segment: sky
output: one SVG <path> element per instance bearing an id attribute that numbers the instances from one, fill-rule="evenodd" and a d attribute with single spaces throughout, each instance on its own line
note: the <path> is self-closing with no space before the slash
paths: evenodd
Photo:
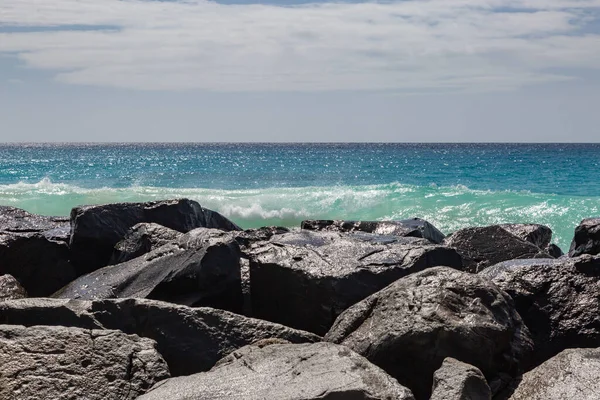
<path id="1" fill-rule="evenodd" d="M 270 141 L 283 142 L 600 142 L 600 0 L 413 0 L 310 2 L 299 0 L 171 0 L 0 0 L 0 142 L 174 142 Z"/>

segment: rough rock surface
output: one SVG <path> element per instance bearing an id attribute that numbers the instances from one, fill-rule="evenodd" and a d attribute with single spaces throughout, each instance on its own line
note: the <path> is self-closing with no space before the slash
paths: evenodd
<path id="1" fill-rule="evenodd" d="M 475 367 L 452 358 L 446 358 L 440 368 L 434 373 L 432 395 L 430 400 L 491 400 L 491 392 L 489 387 L 485 378 L 479 369 Z"/>
<path id="2" fill-rule="evenodd" d="M 587 400 L 596 400 L 600 398 L 600 348 L 594 349 L 567 349 L 524 375 L 519 385 L 513 394 L 510 400 L 564 400 L 568 399 Z"/>
<path id="3" fill-rule="evenodd" d="M 27 298 L 27 292 L 12 275 L 2 275 L 0 278 L 0 301 Z"/>
<path id="4" fill-rule="evenodd" d="M 414 237 L 423 238 L 437 244 L 441 243 L 444 239 L 445 235 L 434 226 L 427 221 L 417 218 L 411 218 L 413 219 L 385 221 L 356 221 L 334 220 L 306 220 L 302 222 L 301 228 L 306 230 L 321 231 L 344 232 L 353 232 L 358 231 L 383 235 L 391 235 L 403 237 Z"/>
<path id="5" fill-rule="evenodd" d="M 548 247 L 552 238 L 552 231 L 548 226 L 537 224 L 500 224 L 501 227 L 514 235 L 524 240 L 533 244 L 539 248 L 544 249 Z"/>
<path id="6" fill-rule="evenodd" d="M 362 355 L 398 379 L 400 383 L 410 388 L 417 398 L 428 399 L 432 386 L 432 376 L 446 357 L 457 358 L 478 368 L 484 373 L 494 393 L 502 387 L 509 376 L 516 376 L 520 371 L 521 362 L 531 353 L 532 345 L 528 330 L 515 310 L 510 297 L 489 280 L 480 276 L 443 267 L 436 267 L 402 278 L 343 312 L 325 337 L 327 341 L 345 345 Z"/>
<path id="7" fill-rule="evenodd" d="M 578 258 L 519 260 L 504 262 L 487 269 L 480 274 L 491 279 L 513 298 L 516 308 L 530 331 L 535 343 L 535 353 L 532 359 L 533 365 L 546 360 L 566 348 L 579 347 L 600 347 L 600 256 L 583 256 Z"/>
<path id="8" fill-rule="evenodd" d="M 76 277 L 75 271 L 69 262 L 68 233 L 68 220 L 63 218 L 39 216 L 14 207 L 0 206 L 0 275 L 7 274 L 13 275 L 31 296 L 48 296 L 72 280 Z"/>
<path id="9" fill-rule="evenodd" d="M 250 254 L 251 297 L 254 316 L 319 334 L 325 334 L 340 313 L 350 306 L 404 276 L 433 266 L 444 265 L 461 268 L 461 260 L 455 250 L 434 245 L 422 239 L 381 236 L 370 234 L 345 234 L 334 232 L 299 231 L 272 237 L 270 241 L 258 243 Z"/>
<path id="10" fill-rule="evenodd" d="M 600 254 L 600 218 L 589 218 L 583 220 L 576 228 L 569 252 L 569 257 L 576 257 L 583 254 L 595 255 Z"/>
<path id="11" fill-rule="evenodd" d="M 224 400 L 236 399 L 255 400 L 311 400 L 324 399 L 373 400 L 377 399 L 393 400 L 414 399 L 409 390 L 402 386 L 382 370 L 347 348 L 328 343 L 317 343 L 313 344 L 273 344 L 262 347 L 256 346 L 248 346 L 237 350 L 220 361 L 211 371 L 190 376 L 170 379 L 159 383 L 139 400 L 199 400 L 203 399 Z"/>
<path id="12" fill-rule="evenodd" d="M 234 234 L 214 229 L 199 228 L 181 236 L 178 240 L 160 247 L 142 256 L 124 263 L 105 267 L 77 279 L 56 293 L 53 297 L 89 300 L 132 297 L 137 298 L 147 298 L 194 306 L 210 306 L 238 312 L 242 310 L 242 299 L 240 265 L 241 253 Z"/>
<path id="13" fill-rule="evenodd" d="M 546 253 L 555 258 L 559 258 L 563 256 L 564 254 L 561 248 L 559 247 L 555 244 L 549 244 L 545 249 Z"/>
<path id="14" fill-rule="evenodd" d="M 141 256 L 155 249 L 178 239 L 184 234 L 180 232 L 154 223 L 142 223 L 132 226 L 123 239 L 115 245 L 113 253 L 109 262 L 110 265 L 122 263 Z"/>
<path id="15" fill-rule="evenodd" d="M 98 400 L 113 399 L 133 399 L 142 394 L 157 382 L 170 377 L 167 365 L 155 348 L 155 343 L 151 340 L 133 335 L 126 335 L 118 331 L 42 326 L 29 327 L 0 325 L 0 398 L 8 400 L 49 399 L 57 400 L 76 399 Z"/>
<path id="16" fill-rule="evenodd" d="M 509 232 L 501 226 L 497 225 L 491 226 L 466 228 L 457 231 L 445 239 L 444 245 L 455 248 L 463 259 L 465 270 L 471 272 L 478 272 L 490 266 L 503 261 L 518 259 L 543 258 L 552 258 L 550 256 L 535 245 L 519 238 Z"/>
<path id="17" fill-rule="evenodd" d="M 70 242 L 72 261 L 77 268 L 80 275 L 107 265 L 113 252 L 114 246 L 125 237 L 131 227 L 142 222 L 153 222 L 183 233 L 199 227 L 213 228 L 228 231 L 241 229 L 218 213 L 201 207 L 197 202 L 184 199 L 141 203 L 126 203 L 76 207 L 71 212 L 71 235 Z"/>
<path id="18" fill-rule="evenodd" d="M 91 329 L 112 329 L 153 339 L 157 342 L 157 348 L 168 364 L 173 376 L 186 375 L 208 370 L 220 359 L 234 350 L 262 339 L 275 338 L 286 340 L 293 343 L 315 342 L 321 339 L 316 335 L 292 329 L 278 324 L 246 317 L 222 310 L 207 308 L 193 308 L 157 301 L 137 299 L 109 300 L 92 302 L 86 301 L 45 299 L 25 299 L 0 302 L 0 323 L 15 325 L 51 325 L 70 326 Z"/>

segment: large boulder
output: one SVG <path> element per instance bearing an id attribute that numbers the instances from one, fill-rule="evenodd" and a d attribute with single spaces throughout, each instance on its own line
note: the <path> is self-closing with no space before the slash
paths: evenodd
<path id="1" fill-rule="evenodd" d="M 465 270 L 471 272 L 478 272 L 490 266 L 503 261 L 518 259 L 543 258 L 553 258 L 535 245 L 516 236 L 499 225 L 493 225 L 485 227 L 474 227 L 462 229 L 457 231 L 445 239 L 444 245 L 455 248 L 463 259 Z"/>
<path id="2" fill-rule="evenodd" d="M 0 278 L 0 301 L 19 299 L 27 297 L 27 292 L 12 275 L 2 275 Z"/>
<path id="3" fill-rule="evenodd" d="M 343 234 L 335 232 L 322 232 L 301 231 L 273 236 L 271 240 L 256 244 L 250 254 L 250 271 L 252 308 L 255 316 L 319 334 L 325 334 L 340 313 L 350 306 L 404 276 L 433 266 L 444 265 L 461 269 L 462 262 L 455 250 L 431 244 L 424 239 L 381 236 L 370 234 Z"/>
<path id="4" fill-rule="evenodd" d="M 552 237 L 552 231 L 548 226 L 537 224 L 502 224 L 499 226 L 521 239 L 531 243 L 541 249 L 546 249 L 550 244 Z"/>
<path id="5" fill-rule="evenodd" d="M 446 358 L 443 362 L 441 367 L 434 374 L 431 400 L 491 400 L 491 391 L 484 376 L 479 369 L 475 367 L 452 358 Z"/>
<path id="6" fill-rule="evenodd" d="M 155 299 L 193 306 L 210 306 L 238 312 L 242 310 L 242 299 L 240 265 L 241 253 L 234 234 L 214 229 L 199 228 L 181 236 L 177 241 L 166 244 L 142 256 L 124 263 L 105 267 L 80 277 L 56 293 L 52 297 L 89 300 L 130 297 Z"/>
<path id="7" fill-rule="evenodd" d="M 223 359 L 210 371 L 190 376 L 169 379 L 156 385 L 138 400 L 201 400 L 205 399 L 220 400 L 240 399 L 249 400 L 312 400 L 325 399 L 372 400 L 405 400 L 414 399 L 410 391 L 401 385 L 382 370 L 347 348 L 328 343 L 317 343 L 313 344 L 274 344 L 263 346 L 249 346 L 239 349 Z"/>
<path id="8" fill-rule="evenodd" d="M 113 399 L 135 399 L 157 382 L 169 377 L 169 371 L 165 362 L 155 348 L 155 343 L 151 340 L 133 335 L 127 335 L 118 331 L 42 326 L 29 327 L 0 325 L 0 398 L 8 400 L 37 399 L 69 400 L 74 399 L 100 400 Z"/>
<path id="9" fill-rule="evenodd" d="M 114 250 L 108 264 L 112 265 L 125 262 L 141 256 L 164 245 L 179 239 L 184 233 L 153 223 L 139 223 L 130 228 L 125 237 L 114 246 Z"/>
<path id="10" fill-rule="evenodd" d="M 0 275 L 9 274 L 15 277 L 31 296 L 48 296 L 78 276 L 69 261 L 68 232 L 68 220 L 63 218 L 39 216 L 14 207 L 0 206 Z"/>
<path id="11" fill-rule="evenodd" d="M 417 218 L 411 218 L 413 219 L 384 221 L 357 221 L 335 220 L 306 220 L 301 223 L 301 228 L 306 230 L 340 232 L 355 232 L 357 231 L 382 235 L 391 235 L 403 237 L 414 237 L 423 238 L 437 244 L 441 243 L 446 236 L 434 226 L 427 221 Z"/>
<path id="12" fill-rule="evenodd" d="M 489 278 L 513 298 L 516 308 L 530 331 L 535 343 L 535 353 L 531 360 L 534 365 L 544 361 L 566 348 L 575 347 L 600 347 L 600 256 L 583 256 L 578 258 L 518 260 L 504 262 L 484 270 L 481 274 Z"/>
<path id="13" fill-rule="evenodd" d="M 600 254 L 600 218 L 589 218 L 581 221 L 581 223 L 576 227 L 573 240 L 572 241 L 569 252 L 569 257 L 576 257 L 584 254 L 595 255 Z"/>
<path id="14" fill-rule="evenodd" d="M 588 400 L 596 400 L 600 398 L 600 348 L 593 349 L 569 349 L 564 351 L 525 374 L 515 391 L 509 399 L 513 400 L 563 400 L 567 399 Z"/>
<path id="15" fill-rule="evenodd" d="M 0 302 L 0 323 L 30 326 L 35 325 L 54 325 L 95 329 L 119 330 L 129 334 L 135 334 L 155 340 L 159 351 L 166 361 L 173 376 L 186 375 L 208 370 L 220 359 L 236 349 L 263 339 L 275 338 L 297 343 L 320 341 L 320 337 L 273 323 L 246 317 L 222 310 L 207 308 L 193 308 L 157 301 L 138 299 L 108 300 L 91 302 L 87 301 L 44 299 L 25 299 Z"/>
<path id="16" fill-rule="evenodd" d="M 70 242 L 72 261 L 80 274 L 93 271 L 108 264 L 115 245 L 125 237 L 130 228 L 139 223 L 146 222 L 152 222 L 185 233 L 196 228 L 202 227 L 218 229 L 226 231 L 240 230 L 239 227 L 218 213 L 201 207 L 197 202 L 186 199 L 148 202 L 144 203 L 124 203 L 103 205 L 74 207 L 71 213 L 71 233 Z"/>
<path id="17" fill-rule="evenodd" d="M 432 387 L 432 376 L 446 357 L 452 357 L 477 367 L 483 372 L 495 393 L 512 377 L 520 373 L 522 363 L 528 356 L 532 348 L 529 332 L 516 311 L 509 296 L 489 280 L 480 276 L 444 267 L 436 267 L 402 278 L 353 306 L 341 314 L 325 337 L 327 341 L 345 345 L 362 355 L 398 379 L 400 383 L 410 388 L 418 399 L 428 398 Z"/>

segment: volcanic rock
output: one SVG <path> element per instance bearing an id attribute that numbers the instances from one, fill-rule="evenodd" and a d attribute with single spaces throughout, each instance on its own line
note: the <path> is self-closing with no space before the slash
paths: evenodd
<path id="1" fill-rule="evenodd" d="M 184 234 L 180 232 L 154 223 L 140 223 L 132 226 L 123 239 L 114 246 L 114 250 L 109 262 L 109 265 L 119 264 L 141 256 L 164 245 L 177 240 Z"/>
<path id="2" fill-rule="evenodd" d="M 133 335 L 126 335 L 118 331 L 42 326 L 29 327 L 0 325 L 0 398 L 8 400 L 39 399 L 51 399 L 55 400 L 72 399 L 102 400 L 109 399 L 134 399 L 148 389 L 155 383 L 170 376 L 167 365 L 155 348 L 155 343 L 151 340 Z"/>
<path id="3" fill-rule="evenodd" d="M 325 337 L 325 340 L 344 345 L 364 356 L 398 379 L 400 383 L 410 388 L 417 398 L 427 399 L 431 391 L 433 375 L 446 357 L 452 357 L 479 368 L 486 377 L 495 394 L 510 377 L 520 374 L 522 362 L 532 350 L 532 342 L 527 329 L 513 305 L 510 297 L 489 280 L 480 276 L 443 267 L 436 267 L 402 278 L 353 306 L 341 314 Z"/>
<path id="4" fill-rule="evenodd" d="M 0 302 L 0 324 L 21 325 L 54 325 L 92 329 L 104 329 L 119 330 L 129 334 L 135 334 L 155 340 L 159 351 L 166 361 L 173 376 L 186 375 L 209 370 L 218 360 L 239 348 L 260 340 L 273 338 L 285 340 L 293 343 L 314 342 L 321 340 L 318 336 L 273 323 L 246 317 L 229 312 L 210 308 L 193 308 L 157 301 L 141 299 L 125 299 L 119 300 L 87 301 L 47 299 L 25 299 Z"/>
<path id="5" fill-rule="evenodd" d="M 182 377 L 169 379 L 158 384 L 138 400 L 199 400 L 203 399 L 222 400 L 236 399 L 255 400 L 310 400 L 327 399 L 372 400 L 376 399 L 403 400 L 414 399 L 410 391 L 401 385 L 382 370 L 347 348 L 329 343 L 317 343 L 313 344 L 273 344 L 262 347 L 256 346 L 248 346 L 235 351 L 220 361 L 208 372 Z"/>
<path id="6" fill-rule="evenodd" d="M 544 249 L 548 247 L 552 238 L 552 231 L 548 226 L 537 224 L 500 224 L 501 227 L 514 235 L 524 240 L 533 244 L 539 248 Z"/>
<path id="7" fill-rule="evenodd" d="M 455 250 L 430 244 L 423 239 L 375 235 L 366 233 L 350 234 L 327 232 L 300 231 L 274 236 L 270 240 L 256 244 L 249 255 L 252 305 L 254 316 L 320 334 L 327 332 L 337 316 L 345 309 L 403 276 L 434 266 L 445 265 L 460 269 L 462 265 L 460 257 Z"/>
<path id="8" fill-rule="evenodd" d="M 432 395 L 430 400 L 491 400 L 491 392 L 489 387 L 485 378 L 479 369 L 475 367 L 452 358 L 446 358 L 443 362 L 441 367 L 434 373 Z"/>
<path id="9" fill-rule="evenodd" d="M 576 227 L 574 237 L 571 244 L 569 252 L 569 257 L 576 257 L 583 254 L 595 255 L 600 254 L 600 218 L 588 218 L 590 219 L 585 219 Z"/>
<path id="10" fill-rule="evenodd" d="M 17 299 L 26 298 L 28 293 L 25 290 L 13 276 L 9 275 L 2 275 L 0 278 L 0 301 Z"/>

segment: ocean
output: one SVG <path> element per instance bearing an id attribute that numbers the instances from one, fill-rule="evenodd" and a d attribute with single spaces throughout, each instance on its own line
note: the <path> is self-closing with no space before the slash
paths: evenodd
<path id="1" fill-rule="evenodd" d="M 72 207 L 78 205 L 184 197 L 196 200 L 205 207 L 219 211 L 244 228 L 277 225 L 290 227 L 298 226 L 303 219 L 347 219 L 376 220 L 418 217 L 428 220 L 446 233 L 468 226 L 480 226 L 499 223 L 539 223 L 547 225 L 554 231 L 554 240 L 563 250 L 567 250 L 575 227 L 583 218 L 600 215 L 600 144 L 266 144 L 0 144 L 0 205 L 13 205 L 43 215 L 68 215 Z"/>

